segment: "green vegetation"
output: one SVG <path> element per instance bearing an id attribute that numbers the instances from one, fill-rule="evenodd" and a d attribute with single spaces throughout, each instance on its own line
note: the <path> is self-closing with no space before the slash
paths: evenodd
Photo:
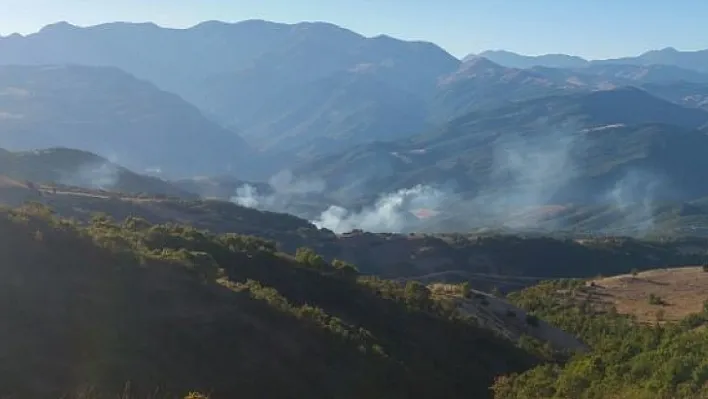
<path id="1" fill-rule="evenodd" d="M 189 391 L 207 392 L 212 397 L 267 398 L 306 397 L 369 398 L 488 397 L 495 376 L 526 370 L 537 362 L 534 355 L 458 316 L 453 303 L 432 297 L 426 286 L 416 283 L 401 284 L 379 278 L 358 276 L 354 267 L 343 262 L 326 262 L 310 249 L 302 249 L 294 256 L 277 252 L 273 241 L 236 234 L 215 235 L 186 225 L 153 224 L 134 216 L 119 222 L 99 213 L 84 225 L 54 216 L 48 207 L 32 203 L 18 210 L 0 210 L 0 314 L 8 328 L 0 333 L 0 349 L 7 360 L 0 375 L 0 396 L 35 398 L 70 396 L 89 386 L 100 392 L 121 392 L 128 380 L 132 397 L 147 397 L 157 390 L 168 397 L 182 397 Z"/>
<path id="2" fill-rule="evenodd" d="M 706 397 L 708 392 L 708 330 L 701 327 L 708 323 L 708 312 L 694 314 L 678 323 L 653 324 L 641 324 L 629 317 L 617 314 L 614 308 L 596 308 L 582 295 L 584 282 L 577 280 L 547 282 L 510 295 L 513 303 L 535 314 L 554 325 L 578 336 L 593 349 L 589 353 L 572 355 L 567 362 L 551 361 L 522 373 L 498 378 L 493 388 L 496 398 L 566 398 L 669 399 Z"/>

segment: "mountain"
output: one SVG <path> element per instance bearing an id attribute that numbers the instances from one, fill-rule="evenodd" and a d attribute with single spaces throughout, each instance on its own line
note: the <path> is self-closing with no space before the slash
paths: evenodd
<path id="1" fill-rule="evenodd" d="M 556 79 L 548 74 L 543 74 L 528 70 L 504 67 L 483 57 L 473 57 L 465 60 L 455 72 L 441 77 L 438 81 L 438 88 L 430 108 L 431 118 L 437 122 L 442 123 L 473 110 L 490 109 L 511 102 L 549 95 L 575 89 L 575 86 Z"/>
<path id="2" fill-rule="evenodd" d="M 485 51 L 476 55 L 471 55 L 465 58 L 481 56 L 501 65 L 508 67 L 525 69 L 535 67 L 563 68 L 572 69 L 598 66 L 619 65 L 651 66 L 658 65 L 671 66 L 702 73 L 708 73 L 708 50 L 688 51 L 680 51 L 674 48 L 669 47 L 662 49 L 648 51 L 637 56 L 633 56 L 605 59 L 587 60 L 576 56 L 561 54 L 550 54 L 535 56 L 522 55 L 504 50 Z"/>
<path id="3" fill-rule="evenodd" d="M 526 69 L 504 66 L 480 56 L 471 56 L 466 58 L 456 72 L 438 78 L 438 89 L 428 108 L 430 119 L 438 123 L 443 123 L 472 111 L 490 110 L 509 103 L 554 95 L 613 89 L 625 86 L 636 86 L 664 99 L 683 105 L 698 107 L 702 106 L 700 101 L 708 78 L 708 74 L 666 65 L 651 65 L 647 66 L 620 64 L 591 65 L 581 68 L 555 68 L 536 66 Z"/>
<path id="4" fill-rule="evenodd" d="M 43 184 L 73 186 L 132 194 L 141 194 L 171 196 L 175 196 L 187 199 L 197 199 L 197 195 L 160 179 L 155 177 L 137 174 L 127 169 L 89 152 L 64 148 L 52 148 L 52 149 L 23 152 L 12 152 L 0 149 L 0 174 L 16 180 L 27 181 Z"/>
<path id="5" fill-rule="evenodd" d="M 669 47 L 664 49 L 648 51 L 636 57 L 626 57 L 614 59 L 592 61 L 597 64 L 620 63 L 642 65 L 650 65 L 657 64 L 670 65 L 682 68 L 701 72 L 708 73 L 708 50 L 690 51 L 680 51 L 674 48 Z"/>
<path id="6" fill-rule="evenodd" d="M 460 61 L 435 45 L 422 42 L 408 42 L 381 35 L 369 38 L 331 24 L 319 22 L 287 25 L 264 21 L 251 20 L 232 24 L 214 21 L 205 22 L 188 29 L 165 29 L 152 24 L 111 23 L 85 28 L 59 23 L 46 27 L 37 33 L 25 36 L 17 35 L 0 39 L 0 64 L 77 64 L 116 67 L 178 95 L 197 106 L 209 117 L 234 129 L 261 148 L 271 150 L 280 157 L 291 152 L 320 152 L 377 139 L 400 136 L 421 129 L 419 107 L 435 89 L 435 78 L 456 70 Z"/>
<path id="7" fill-rule="evenodd" d="M 548 54 L 537 56 L 528 56 L 502 50 L 489 50 L 475 55 L 469 55 L 466 59 L 477 56 L 486 58 L 498 64 L 509 67 L 524 69 L 531 68 L 535 66 L 542 66 L 552 68 L 577 68 L 586 66 L 588 61 L 580 57 L 562 54 Z"/>
<path id="8" fill-rule="evenodd" d="M 377 77 L 375 72 L 363 70 L 341 72 L 298 89 L 298 99 L 278 96 L 267 101 L 247 124 L 251 127 L 241 131 L 253 144 L 265 150 L 295 152 L 302 156 L 315 155 L 347 148 L 365 142 L 379 140 L 390 140 L 410 136 L 426 128 L 426 105 L 422 98 L 394 86 L 383 77 Z"/>
<path id="9" fill-rule="evenodd" d="M 576 72 L 605 78 L 615 81 L 628 83 L 631 82 L 648 84 L 691 83 L 703 84 L 708 83 L 708 73 L 701 72 L 668 64 L 655 64 L 643 65 L 621 64 L 592 64 L 584 68 L 572 69 Z"/>
<path id="10" fill-rule="evenodd" d="M 708 83 L 699 84 L 690 82 L 676 82 L 674 83 L 649 83 L 641 85 L 643 89 L 655 95 L 679 104 L 697 108 L 708 109 Z"/>
<path id="11" fill-rule="evenodd" d="M 695 130 L 708 122 L 708 113 L 701 110 L 683 107 L 655 97 L 637 88 L 627 87 L 619 89 L 545 97 L 511 104 L 491 111 L 477 111 L 456 119 L 441 128 L 413 138 L 389 143 L 374 143 L 305 163 L 294 171 L 297 176 L 323 179 L 332 193 L 339 189 L 342 197 L 359 198 L 389 193 L 423 184 L 439 187 L 444 194 L 458 193 L 445 201 L 464 203 L 473 208 L 489 210 L 496 217 L 509 217 L 506 208 L 550 203 L 611 201 L 608 196 L 617 190 L 630 192 L 639 201 L 642 192 L 654 190 L 652 181 L 658 185 L 652 195 L 666 199 L 691 199 L 707 195 L 700 182 L 706 165 L 701 154 L 708 148 L 708 137 Z M 430 201 L 442 209 L 449 204 L 434 196 Z M 660 181 L 669 185 L 661 189 Z"/>
<path id="12" fill-rule="evenodd" d="M 200 111 L 174 94 L 168 93 L 115 68 L 78 66 L 2 66 L 0 73 L 0 145 L 10 150 L 27 150 L 51 147 L 68 147 L 93 152 L 139 172 L 156 171 L 166 177 L 223 173 L 237 167 L 249 151 L 249 147 L 237 134 L 221 127 L 206 119 Z"/>

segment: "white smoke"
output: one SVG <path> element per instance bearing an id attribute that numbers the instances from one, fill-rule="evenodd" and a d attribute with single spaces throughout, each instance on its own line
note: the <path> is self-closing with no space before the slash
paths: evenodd
<path id="1" fill-rule="evenodd" d="M 490 134 L 480 140 L 494 139 L 494 150 L 474 162 L 487 163 L 488 174 L 470 177 L 477 186 L 476 194 L 464 199 L 450 187 L 421 184 L 380 195 L 374 204 L 355 210 L 333 204 L 315 218 L 300 214 L 318 227 L 341 233 L 357 230 L 397 233 L 419 231 L 442 231 L 453 225 L 455 229 L 492 228 L 508 228 L 516 230 L 565 228 L 566 219 L 556 216 L 568 209 L 568 201 L 583 201 L 581 194 L 575 196 L 568 192 L 587 166 L 581 163 L 588 151 L 600 151 L 587 138 L 599 129 L 579 129 L 571 124 L 558 128 L 549 128 L 543 125 L 519 134 Z M 600 198 L 618 208 L 624 216 L 613 225 L 642 234 L 652 229 L 654 222 L 653 207 L 663 181 L 655 174 L 634 170 L 622 177 L 607 193 L 601 194 Z M 317 180 L 297 180 L 288 170 L 272 177 L 269 182 L 274 193 L 262 194 L 253 185 L 245 185 L 239 188 L 232 200 L 240 205 L 273 211 L 288 212 L 288 207 L 296 196 L 325 192 L 324 182 Z M 609 125 L 605 130 L 617 128 Z M 339 204 L 347 202 L 333 201 Z"/>
<path id="2" fill-rule="evenodd" d="M 557 193 L 577 176 L 579 169 L 575 163 L 576 155 L 586 148 L 585 136 L 580 132 L 571 128 L 538 131 L 531 134 L 504 135 L 497 140 L 492 157 L 491 173 L 483 183 L 477 195 L 470 202 L 469 206 L 480 223 L 517 229 L 536 227 L 543 213 L 537 211 L 542 207 L 549 204 Z"/>
<path id="3" fill-rule="evenodd" d="M 253 208 L 257 208 L 264 203 L 267 198 L 263 196 L 259 196 L 257 189 L 253 186 L 249 184 L 244 185 L 236 189 L 236 195 L 231 198 L 231 201 L 239 205 L 246 207 Z"/>
<path id="4" fill-rule="evenodd" d="M 428 211 L 432 213 L 437 212 L 448 197 L 447 193 L 429 186 L 418 185 L 412 188 L 399 190 L 395 192 L 381 196 L 373 206 L 365 208 L 358 212 L 353 212 L 339 206 L 331 206 L 321 214 L 317 220 L 311 221 L 319 228 L 325 228 L 338 233 L 343 233 L 358 229 L 370 232 L 389 232 L 400 233 L 415 224 L 420 216 L 416 216 L 421 210 Z"/>
<path id="5" fill-rule="evenodd" d="M 317 180 L 295 179 L 291 171 L 289 170 L 284 170 L 269 178 L 269 184 L 277 194 L 289 195 L 320 193 L 324 191 L 325 185 L 322 180 Z"/>
<path id="6" fill-rule="evenodd" d="M 271 189 L 269 193 L 262 193 L 253 185 L 249 184 L 245 184 L 237 188 L 234 196 L 231 197 L 231 201 L 242 206 L 264 210 L 283 212 L 288 212 L 291 204 L 298 199 L 313 194 L 318 194 L 324 191 L 325 185 L 323 181 L 319 180 L 295 179 L 289 170 L 284 170 L 271 177 L 268 183 Z"/>
<path id="7" fill-rule="evenodd" d="M 620 223 L 619 228 L 624 231 L 628 231 L 636 234 L 643 235 L 650 231 L 654 226 L 654 210 L 653 206 L 657 192 L 661 184 L 661 179 L 654 174 L 638 170 L 632 170 L 625 174 L 623 178 L 619 180 L 606 196 L 620 211 L 624 215 L 624 219 Z"/>
<path id="8" fill-rule="evenodd" d="M 111 190 L 117 185 L 120 175 L 120 170 L 115 164 L 108 162 L 102 162 L 98 163 L 90 163 L 82 165 L 75 171 L 71 173 L 62 172 L 58 182 L 65 185 L 81 187 L 92 189 Z"/>

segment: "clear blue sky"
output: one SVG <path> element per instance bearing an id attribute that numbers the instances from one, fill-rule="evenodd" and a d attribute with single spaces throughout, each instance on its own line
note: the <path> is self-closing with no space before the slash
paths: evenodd
<path id="1" fill-rule="evenodd" d="M 708 49 L 708 0 L 464 0 L 0 0 L 0 34 L 35 32 L 44 25 L 61 20 L 83 26 L 112 21 L 152 21 L 164 26 L 185 27 L 207 20 L 235 21 L 254 18 L 285 22 L 311 21 L 316 20 L 332 22 L 368 36 L 383 33 L 404 39 L 420 39 L 434 42 L 457 56 L 489 49 L 504 49 L 526 54 L 559 53 L 575 54 L 591 58 L 604 58 L 638 54 L 649 49 L 675 47 L 680 50 Z"/>

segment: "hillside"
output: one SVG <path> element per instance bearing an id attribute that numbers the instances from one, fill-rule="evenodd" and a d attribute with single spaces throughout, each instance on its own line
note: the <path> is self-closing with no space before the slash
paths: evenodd
<path id="1" fill-rule="evenodd" d="M 672 315 L 677 317 L 683 310 L 693 312 L 676 322 L 674 317 L 658 314 L 647 324 L 643 315 L 638 319 L 620 313 L 620 309 L 626 310 L 627 301 L 616 296 L 628 290 L 630 296 L 636 293 L 634 285 L 607 287 L 607 298 L 603 294 L 603 287 L 592 287 L 580 280 L 548 281 L 509 296 L 509 302 L 579 338 L 589 345 L 592 350 L 562 362 L 548 362 L 524 373 L 502 377 L 494 385 L 495 398 L 529 399 L 534 398 L 566 398 L 667 399 L 700 398 L 706 397 L 707 376 L 705 358 L 708 351 L 707 312 L 701 305 L 705 297 L 695 298 L 699 306 L 681 310 Z M 646 296 L 663 284 L 671 285 L 676 276 L 687 273 L 697 277 L 694 271 L 684 269 L 675 271 L 651 271 L 639 274 L 641 279 L 650 278 L 653 283 L 643 284 Z M 610 305 L 600 308 L 586 294 L 594 292 L 593 296 L 600 300 L 621 299 L 617 307 Z M 665 310 L 665 315 L 672 314 L 671 305 L 653 306 Z M 671 290 L 671 294 L 679 297 L 689 290 L 678 292 Z M 607 284 L 613 279 L 597 281 Z"/>
<path id="2" fill-rule="evenodd" d="M 188 199 L 195 199 L 199 197 L 189 191 L 181 189 L 176 186 L 158 178 L 135 173 L 94 154 L 78 150 L 63 148 L 52 148 L 52 149 L 22 152 L 13 152 L 0 150 L 0 174 L 16 180 L 59 186 L 76 186 L 90 189 L 105 190 L 130 194 L 139 194 L 173 196 Z"/>
<path id="3" fill-rule="evenodd" d="M 701 267 L 685 267 L 681 268 L 658 269 L 591 280 L 587 294 L 599 307 L 614 306 L 618 313 L 634 316 L 640 321 L 650 323 L 682 320 L 691 314 L 702 312 L 704 308 L 705 294 L 708 283 L 708 273 Z M 653 295 L 655 300 L 650 300 Z"/>
<path id="4" fill-rule="evenodd" d="M 0 146 L 10 150 L 29 150 L 53 147 L 74 148 L 95 153 L 138 172 L 157 171 L 164 176 L 187 176 L 223 173 L 238 167 L 239 158 L 248 153 L 248 147 L 238 135 L 207 120 L 196 108 L 175 95 L 159 90 L 153 85 L 114 68 L 78 66 L 1 66 L 0 74 Z"/>
<path id="5" fill-rule="evenodd" d="M 623 205 L 634 202 L 670 200 L 687 201 L 708 195 L 699 182 L 704 178 L 701 171 L 705 169 L 703 153 L 708 143 L 706 136 L 693 130 L 707 122 L 708 112 L 684 107 L 662 100 L 636 88 L 620 89 L 534 99 L 487 111 L 473 112 L 452 121 L 441 128 L 408 140 L 359 146 L 346 152 L 318 158 L 295 169 L 295 176 L 307 179 L 322 179 L 331 192 L 355 201 L 426 184 L 438 192 L 426 204 L 454 216 L 457 207 L 467 211 L 474 224 L 493 227 L 528 206 L 583 204 Z"/>
<path id="6" fill-rule="evenodd" d="M 310 252 L 299 252 L 295 258 L 275 252 L 270 242 L 232 234 L 216 236 L 185 226 L 151 225 L 136 217 L 117 224 L 98 216 L 85 228 L 50 215 L 48 209 L 36 205 L 14 211 L 3 210 L 0 219 L 2 266 L 0 313 L 8 326 L 0 345 L 7 359 L 0 389 L 3 396 L 15 395 L 30 398 L 61 397 L 88 386 L 99 392 L 122 392 L 127 380 L 136 398 L 159 389 L 161 394 L 182 395 L 192 389 L 210 393 L 215 397 L 270 398 L 319 397 L 358 398 L 362 397 L 413 398 L 439 395 L 450 398 L 489 397 L 488 387 L 497 375 L 527 369 L 535 358 L 504 339 L 461 318 L 448 303 L 431 297 L 426 287 L 411 282 L 405 286 L 372 278 L 358 278 L 353 267 L 340 263 L 327 264 Z"/>

